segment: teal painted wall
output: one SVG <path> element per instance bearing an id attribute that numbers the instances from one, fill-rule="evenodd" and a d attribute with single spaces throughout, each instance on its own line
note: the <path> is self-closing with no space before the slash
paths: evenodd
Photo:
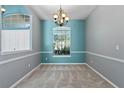
<path id="1" fill-rule="evenodd" d="M 69 27 L 71 27 L 71 51 L 85 51 L 85 21 L 83 20 L 72 20 L 66 25 Z M 53 51 L 52 47 L 53 43 L 52 45 L 53 41 L 52 43 L 53 39 L 53 34 L 52 29 L 57 26 L 55 24 L 52 20 L 45 20 L 43 21 L 42 19 L 41 23 L 42 35 L 41 43 L 42 41 L 42 46 L 41 51 L 49 52 L 47 51 L 51 52 Z M 71 57 L 53 57 L 53 54 L 51 53 L 42 53 L 41 58 L 42 59 L 41 62 L 44 63 L 81 63 L 85 62 L 85 54 L 83 53 L 71 53 Z M 46 59 L 47 57 L 47 61 Z"/>

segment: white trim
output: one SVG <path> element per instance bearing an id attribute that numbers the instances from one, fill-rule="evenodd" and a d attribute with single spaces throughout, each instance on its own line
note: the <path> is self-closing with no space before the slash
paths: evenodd
<path id="1" fill-rule="evenodd" d="M 9 52 L 2 52 L 1 50 L 1 55 L 7 55 L 19 53 L 25 52 L 29 52 L 33 50 L 31 49 L 27 50 L 22 50 Z"/>
<path id="2" fill-rule="evenodd" d="M 86 51 L 71 51 L 71 53 L 86 53 Z"/>
<path id="3" fill-rule="evenodd" d="M 60 26 L 53 28 L 53 31 L 57 31 L 55 30 L 60 31 L 66 31 L 64 30 L 69 31 L 72 29 L 69 27 L 65 26 L 61 27 Z"/>
<path id="4" fill-rule="evenodd" d="M 40 51 L 30 54 L 25 55 L 20 57 L 14 58 L 13 58 L 6 60 L 0 62 L 0 66 L 2 64 L 9 63 L 9 62 L 18 60 L 24 58 L 38 54 L 43 53 L 52 53 L 52 51 Z M 124 63 L 124 60 L 122 59 L 115 58 L 103 55 L 94 53 L 93 52 L 85 51 L 72 51 L 72 53 L 86 53 L 97 56 L 105 58 L 111 60 L 118 61 L 122 63 Z"/>
<path id="5" fill-rule="evenodd" d="M 29 57 L 35 55 L 42 53 L 52 53 L 52 51 L 39 51 L 34 53 L 33 53 L 22 56 L 14 58 L 13 58 L 6 60 L 0 62 L 0 65 L 12 62 L 13 61 L 19 60 L 23 58 Z M 73 51 L 73 53 L 86 53 L 86 51 Z M 23 50 L 23 52 L 24 52 L 24 51 Z M 26 51 L 25 50 L 25 52 L 26 52 Z M 76 64 L 77 64 L 77 63 L 76 62 Z"/>
<path id="6" fill-rule="evenodd" d="M 85 63 L 40 63 L 43 65 L 83 65 L 87 63 Z"/>
<path id="7" fill-rule="evenodd" d="M 35 55 L 42 53 L 40 52 L 41 51 L 29 54 L 19 57 L 13 58 L 6 60 L 0 62 L 0 65 L 12 62 L 13 61 L 19 60 L 23 58 L 29 57 Z"/>
<path id="8" fill-rule="evenodd" d="M 8 88 L 13 88 L 17 86 L 21 81 L 27 77 L 38 68 L 42 65 L 40 64 L 37 66 L 25 75 L 20 79 L 17 81 L 11 86 Z"/>
<path id="9" fill-rule="evenodd" d="M 120 88 L 112 82 L 99 72 L 97 71 L 92 67 L 88 64 L 86 62 L 86 65 L 96 73 L 105 80 L 113 86 L 113 87 L 118 88 Z"/>
<path id="10" fill-rule="evenodd" d="M 69 51 L 72 53 L 86 53 L 86 51 Z M 41 51 L 41 53 L 53 53 L 53 51 Z"/>
<path id="11" fill-rule="evenodd" d="M 41 53 L 54 53 L 51 51 L 41 51 Z"/>
<path id="12" fill-rule="evenodd" d="M 54 55 L 51 57 L 71 57 L 71 55 Z"/>
<path id="13" fill-rule="evenodd" d="M 117 61 L 123 63 L 124 63 L 124 60 L 122 59 L 120 59 L 116 58 L 103 55 L 95 53 L 88 51 L 86 53 L 100 57 L 101 57 L 111 60 Z"/>

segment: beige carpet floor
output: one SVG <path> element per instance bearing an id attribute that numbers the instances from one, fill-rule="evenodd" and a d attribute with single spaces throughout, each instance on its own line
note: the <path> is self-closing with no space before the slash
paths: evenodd
<path id="1" fill-rule="evenodd" d="M 41 66 L 20 82 L 16 87 L 17 88 L 111 88 L 114 87 L 98 75 L 93 71 L 86 65 L 41 65 Z"/>

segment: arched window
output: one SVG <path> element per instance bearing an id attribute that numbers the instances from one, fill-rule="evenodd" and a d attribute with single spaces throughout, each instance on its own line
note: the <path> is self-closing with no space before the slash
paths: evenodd
<path id="1" fill-rule="evenodd" d="M 10 14 L 6 16 L 4 14 L 3 19 L 3 24 L 2 22 L 3 28 L 1 29 L 10 29 L 8 30 L 13 29 L 30 29 L 31 25 L 31 19 L 30 21 L 31 17 L 32 16 L 25 14 L 20 14 L 16 13 L 18 14 Z"/>
<path id="2" fill-rule="evenodd" d="M 14 53 L 17 52 L 21 51 L 30 50 L 32 49 L 32 36 L 31 32 L 32 26 L 32 19 L 31 15 L 26 14 L 16 13 L 17 14 L 12 14 L 4 15 L 2 18 L 2 23 L 1 38 L 1 50 L 2 54 Z"/>

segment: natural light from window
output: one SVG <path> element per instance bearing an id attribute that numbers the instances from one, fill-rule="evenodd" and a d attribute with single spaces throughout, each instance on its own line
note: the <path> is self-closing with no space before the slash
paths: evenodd
<path id="1" fill-rule="evenodd" d="M 53 50 L 54 56 L 70 56 L 70 52 L 71 38 L 71 31 L 69 27 L 56 27 L 58 28 L 54 28 L 53 33 Z"/>

